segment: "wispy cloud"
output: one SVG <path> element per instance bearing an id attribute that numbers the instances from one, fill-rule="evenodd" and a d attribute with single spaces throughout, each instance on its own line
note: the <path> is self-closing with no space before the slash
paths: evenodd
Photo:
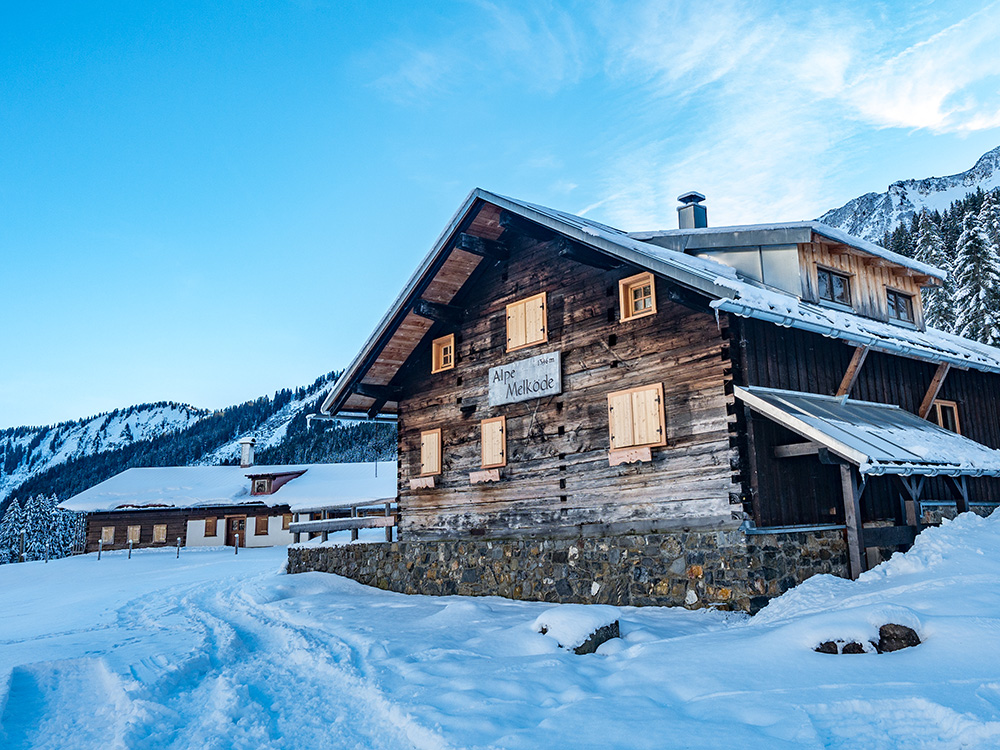
<path id="1" fill-rule="evenodd" d="M 936 132 L 959 132 L 979 130 L 1000 126 L 1000 3 L 994 3 L 926 39 L 912 45 L 867 70 L 862 69 L 857 78 L 843 89 L 842 94 L 861 116 L 880 126 L 893 127 L 926 128 Z"/>

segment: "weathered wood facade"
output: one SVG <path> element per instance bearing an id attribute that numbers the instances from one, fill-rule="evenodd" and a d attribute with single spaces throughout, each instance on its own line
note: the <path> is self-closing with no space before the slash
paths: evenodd
<path id="1" fill-rule="evenodd" d="M 627 234 L 577 217 L 475 190 L 322 406 L 323 411 L 398 417 L 400 540 L 450 540 L 468 538 L 599 536 L 719 529 L 756 533 L 845 533 L 854 576 L 860 569 L 865 523 L 919 529 L 911 513 L 920 499 L 1000 504 L 1000 475 L 1000 457 L 986 450 L 988 466 L 965 465 L 960 455 L 967 448 L 1000 448 L 1000 350 L 924 331 L 921 288 L 939 283 L 943 272 L 813 222 Z M 754 412 L 750 388 L 776 389 L 794 396 L 817 394 L 856 400 L 895 405 L 921 417 L 907 422 L 919 434 L 935 430 L 925 420 L 936 400 L 947 401 L 974 446 L 948 432 L 951 463 L 893 458 L 875 471 L 857 450 L 850 459 L 802 431 L 789 412 Z M 559 392 L 505 400 L 491 398 L 491 372 L 536 368 L 530 357 L 554 356 Z M 877 429 L 883 408 L 862 425 Z"/>
<path id="2" fill-rule="evenodd" d="M 729 426 L 732 396 L 726 394 L 726 343 L 713 313 L 695 310 L 670 300 L 666 282 L 655 285 L 657 315 L 620 322 L 619 281 L 636 273 L 628 266 L 604 270 L 559 256 L 553 241 L 521 237 L 511 243 L 508 259 L 487 264 L 450 304 L 464 311 L 458 325 L 436 322 L 392 384 L 400 390 L 399 411 L 401 536 L 412 539 L 473 535 L 503 536 L 513 534 L 565 535 L 583 532 L 739 525 L 729 504 L 734 491 Z M 652 384 L 663 384 L 668 445 L 651 450 L 652 461 L 611 466 L 607 396 L 613 391 Z M 562 394 L 493 407 L 488 402 L 488 369 L 549 351 L 562 352 Z M 541 292 L 547 295 L 547 342 L 507 352 L 506 305 Z M 505 416 L 508 459 L 496 482 L 470 483 L 470 475 L 481 469 L 481 420 Z M 420 433 L 441 428 L 443 467 L 432 488 L 411 489 L 409 482 L 420 474 Z M 432 374 L 430 341 L 446 334 L 456 334 L 457 356 L 454 369 Z"/>

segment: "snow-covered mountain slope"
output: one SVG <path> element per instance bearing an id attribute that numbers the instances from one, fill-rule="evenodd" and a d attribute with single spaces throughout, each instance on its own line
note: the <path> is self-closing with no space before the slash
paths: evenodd
<path id="1" fill-rule="evenodd" d="M 245 437 L 256 437 L 258 451 L 279 446 L 289 438 L 288 429 L 296 419 L 317 410 L 319 401 L 333 384 L 333 373 L 318 378 L 311 386 L 280 391 L 274 395 L 214 412 L 176 403 L 163 403 L 135 406 L 92 417 L 48 427 L 20 427 L 0 431 L 0 504 L 33 478 L 50 486 L 29 487 L 31 492 L 44 491 L 77 492 L 131 466 L 214 465 L 231 462 L 240 456 L 239 440 Z M 57 468 L 63 474 L 78 474 L 74 481 L 44 481 Z M 115 452 L 100 466 L 80 466 L 81 462 Z"/>
<path id="2" fill-rule="evenodd" d="M 885 193 L 868 193 L 824 214 L 818 220 L 828 225 L 842 229 L 852 235 L 878 243 L 886 232 L 890 232 L 904 221 L 908 222 L 923 209 L 943 211 L 955 201 L 980 188 L 986 191 L 1000 187 L 1000 146 L 983 155 L 971 169 L 954 175 L 894 182 Z"/>
<path id="3" fill-rule="evenodd" d="M 185 429 L 212 413 L 184 404 L 163 402 L 136 406 L 52 426 L 16 428 L 0 431 L 0 501 L 29 478 L 76 458 L 115 450 L 134 443 Z"/>

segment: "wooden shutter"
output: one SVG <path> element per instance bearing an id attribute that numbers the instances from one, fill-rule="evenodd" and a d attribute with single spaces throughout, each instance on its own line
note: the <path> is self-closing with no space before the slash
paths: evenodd
<path id="1" fill-rule="evenodd" d="M 439 429 L 421 432 L 421 449 L 420 453 L 421 461 L 421 476 L 427 476 L 441 474 L 441 429 Z"/>
<path id="2" fill-rule="evenodd" d="M 131 542 L 134 544 L 138 544 L 140 541 L 141 526 L 137 525 L 131 525 L 127 527 L 127 541 Z"/>
<path id="3" fill-rule="evenodd" d="M 289 514 L 283 514 L 282 519 L 282 530 L 288 530 L 292 521 L 292 514 L 288 513 Z"/>
<path id="4" fill-rule="evenodd" d="M 217 534 L 217 518 L 213 517 L 205 518 L 205 526 L 204 537 L 215 537 Z"/>
<path id="5" fill-rule="evenodd" d="M 505 466 L 507 462 L 506 435 L 505 417 L 502 416 L 481 421 L 482 468 L 495 468 Z"/>
<path id="6" fill-rule="evenodd" d="M 155 524 L 153 527 L 153 543 L 166 543 L 167 528 L 167 524 Z"/>
<path id="7" fill-rule="evenodd" d="M 268 531 L 268 516 L 257 516 L 255 519 L 255 535 L 267 535 Z"/>
<path id="8" fill-rule="evenodd" d="M 101 534 L 101 541 L 105 544 L 113 544 L 115 535 L 115 526 L 103 526 Z"/>
<path id="9" fill-rule="evenodd" d="M 608 395 L 609 428 L 612 449 L 618 449 L 639 446 L 661 446 L 666 444 L 665 435 L 665 418 L 662 383 L 612 393 Z"/>
<path id="10" fill-rule="evenodd" d="M 546 293 L 544 292 L 507 305 L 507 351 L 511 351 L 535 344 L 547 341 Z"/>

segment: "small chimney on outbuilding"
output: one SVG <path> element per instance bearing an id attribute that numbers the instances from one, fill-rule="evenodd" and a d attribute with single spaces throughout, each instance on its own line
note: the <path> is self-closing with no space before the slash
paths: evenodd
<path id="1" fill-rule="evenodd" d="M 254 447 L 257 441 L 252 437 L 248 437 L 240 440 L 239 443 L 241 447 L 241 460 L 240 464 L 241 468 L 247 468 L 252 466 L 254 462 Z"/>
<path id="2" fill-rule="evenodd" d="M 692 191 L 681 195 L 677 199 L 684 205 L 678 206 L 679 228 L 683 229 L 704 228 L 708 226 L 707 221 L 707 208 L 700 203 L 705 200 L 705 195 Z"/>

